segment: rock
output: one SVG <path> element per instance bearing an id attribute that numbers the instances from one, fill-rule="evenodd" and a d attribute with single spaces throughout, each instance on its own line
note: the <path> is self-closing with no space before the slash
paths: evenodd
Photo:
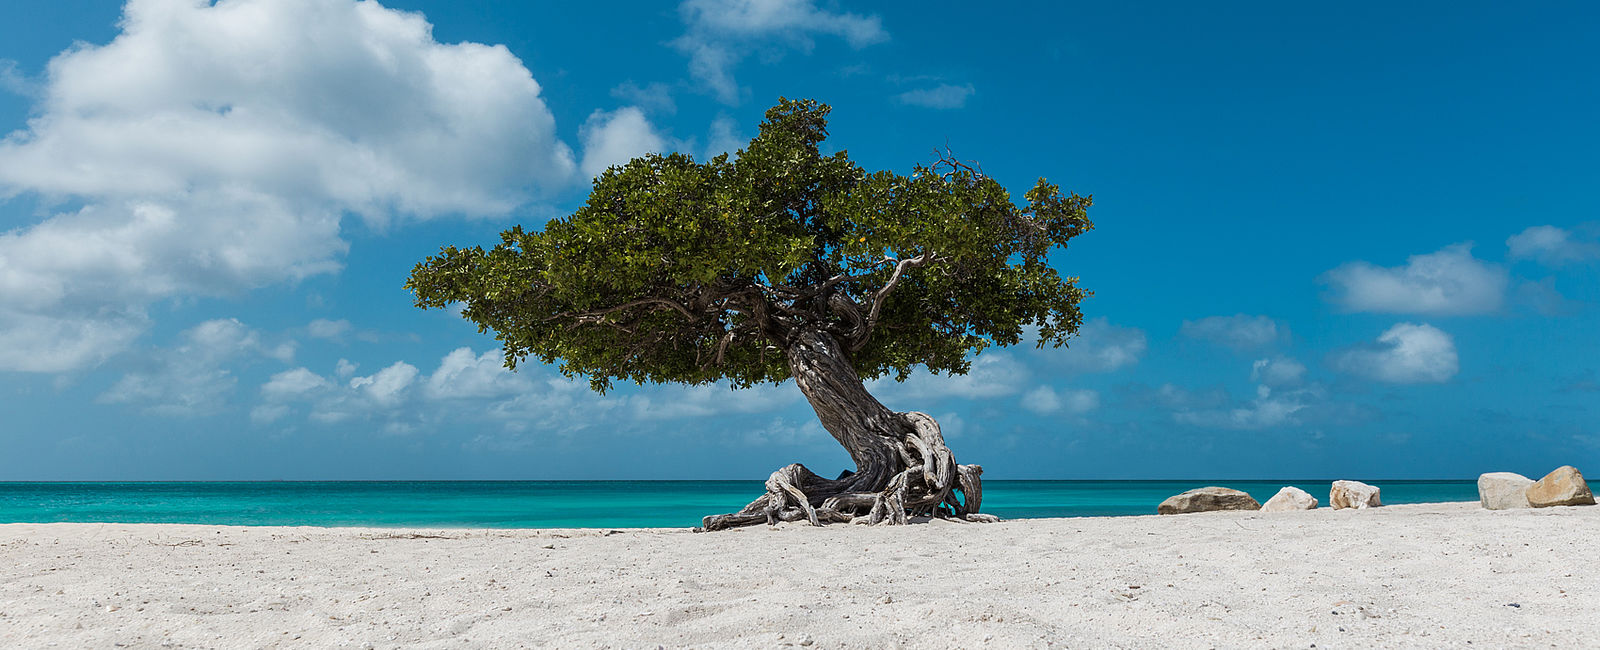
<path id="1" fill-rule="evenodd" d="M 1380 495 L 1380 488 L 1357 481 L 1343 480 L 1333 481 L 1330 493 L 1330 505 L 1335 509 L 1342 509 L 1349 508 L 1362 509 L 1381 506 Z"/>
<path id="2" fill-rule="evenodd" d="M 1593 505 L 1597 502 L 1580 472 L 1572 466 L 1563 466 L 1526 487 L 1525 493 L 1528 502 L 1533 508 L 1573 505 Z"/>
<path id="3" fill-rule="evenodd" d="M 1261 506 L 1257 501 L 1245 492 L 1222 487 L 1209 486 L 1188 491 L 1164 500 L 1158 507 L 1158 514 L 1180 514 L 1224 510 L 1259 510 Z"/>
<path id="4" fill-rule="evenodd" d="M 1301 489 L 1292 486 L 1282 487 L 1282 489 L 1261 506 L 1261 512 L 1278 512 L 1308 510 L 1316 509 L 1320 503 L 1315 497 Z"/>
<path id="5" fill-rule="evenodd" d="M 1482 507 L 1492 510 L 1516 509 L 1531 507 L 1524 490 L 1535 481 L 1524 476 L 1508 472 L 1496 472 L 1479 475 L 1477 485 Z"/>

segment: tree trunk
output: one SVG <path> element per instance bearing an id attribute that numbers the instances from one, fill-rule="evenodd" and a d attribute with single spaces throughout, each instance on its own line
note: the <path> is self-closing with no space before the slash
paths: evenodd
<path id="1" fill-rule="evenodd" d="M 920 412 L 897 413 L 886 408 L 867 391 L 838 341 L 827 332 L 807 331 L 797 334 L 786 353 L 794 380 L 813 408 L 825 429 L 848 451 L 857 469 L 829 480 L 796 463 L 774 472 L 767 482 L 767 492 L 737 513 L 704 517 L 703 526 L 707 531 L 754 524 L 807 519 L 816 526 L 826 521 L 903 524 L 914 516 L 928 515 L 975 521 L 994 521 L 994 516 L 976 514 L 981 501 L 981 466 L 956 464 L 934 419 Z"/>

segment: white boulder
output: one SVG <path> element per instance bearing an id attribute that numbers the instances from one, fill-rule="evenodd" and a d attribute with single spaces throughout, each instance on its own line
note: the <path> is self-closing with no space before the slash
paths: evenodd
<path id="1" fill-rule="evenodd" d="M 1483 508 L 1493 510 L 1531 508 L 1525 491 L 1534 481 L 1524 476 L 1509 472 L 1494 472 L 1480 475 L 1477 482 L 1479 496 Z"/>
<path id="2" fill-rule="evenodd" d="M 1278 512 L 1308 510 L 1316 509 L 1320 503 L 1316 498 L 1302 489 L 1291 486 L 1285 486 L 1261 506 L 1261 512 Z"/>
<path id="3" fill-rule="evenodd" d="M 1359 481 L 1343 480 L 1333 481 L 1330 493 L 1329 503 L 1335 509 L 1342 509 L 1349 508 L 1362 509 L 1381 506 L 1379 488 Z"/>

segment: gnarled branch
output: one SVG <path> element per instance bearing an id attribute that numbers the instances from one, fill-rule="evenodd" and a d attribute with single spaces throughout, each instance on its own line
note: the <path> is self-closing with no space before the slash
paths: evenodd
<path id="1" fill-rule="evenodd" d="M 914 257 L 897 260 L 894 270 L 889 280 L 872 295 L 869 312 L 859 334 L 855 339 L 851 347 L 852 352 L 858 351 L 864 347 L 870 339 L 871 334 L 876 327 L 884 301 L 900 282 L 907 269 L 942 260 L 935 253 L 930 251 Z"/>

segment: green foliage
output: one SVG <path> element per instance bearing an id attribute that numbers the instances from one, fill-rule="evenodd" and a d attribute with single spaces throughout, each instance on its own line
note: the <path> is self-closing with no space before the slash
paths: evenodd
<path id="1" fill-rule="evenodd" d="M 534 233 L 515 226 L 493 250 L 446 248 L 415 267 L 407 285 L 423 308 L 465 303 L 464 315 L 503 343 L 508 367 L 531 355 L 604 391 L 613 381 L 705 383 L 726 379 L 738 387 L 789 378 L 784 348 L 794 333 L 807 329 L 831 332 L 845 347 L 855 368 L 866 379 L 894 372 L 902 380 L 917 364 L 936 372 L 965 373 L 969 352 L 1018 343 L 1026 325 L 1038 326 L 1040 345 L 1061 345 L 1082 324 L 1078 304 L 1086 293 L 1048 264 L 1047 254 L 1093 227 L 1085 213 L 1091 201 L 1040 180 L 1017 207 L 1001 184 L 949 157 L 902 176 L 886 171 L 866 173 L 843 153 L 821 155 L 829 107 L 813 101 L 784 99 L 767 113 L 758 135 L 733 161 L 723 154 L 701 164 L 682 154 L 643 156 L 600 175 L 584 207 Z"/>

